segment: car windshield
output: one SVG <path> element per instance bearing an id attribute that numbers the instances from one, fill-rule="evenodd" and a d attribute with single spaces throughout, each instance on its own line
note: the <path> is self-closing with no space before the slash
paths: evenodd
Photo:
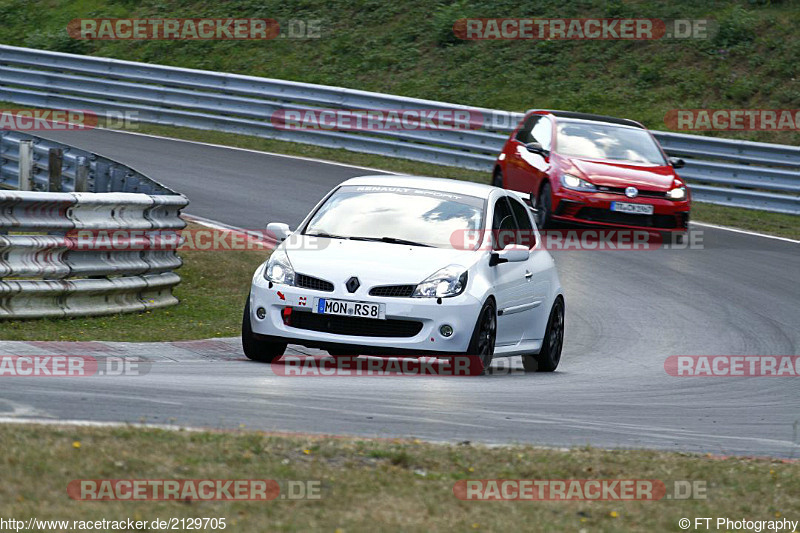
<path id="1" fill-rule="evenodd" d="M 662 165 L 666 163 L 660 150 L 647 131 L 640 129 L 609 124 L 572 121 L 560 121 L 557 126 L 557 152 L 565 156 L 592 159 L 614 160 L 658 165 Z"/>
<path id="2" fill-rule="evenodd" d="M 466 231 L 480 229 L 483 219 L 484 199 L 458 194 L 414 188 L 385 186 L 358 186 L 341 186 L 316 212 L 305 228 L 304 234 L 361 240 L 371 240 L 434 247 L 453 247 L 454 238 Z"/>

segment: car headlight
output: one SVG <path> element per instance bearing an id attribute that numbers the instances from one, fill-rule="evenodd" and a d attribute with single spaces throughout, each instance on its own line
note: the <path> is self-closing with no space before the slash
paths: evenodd
<path id="1" fill-rule="evenodd" d="M 270 257 L 264 270 L 264 278 L 271 282 L 293 286 L 295 283 L 295 273 L 293 268 L 285 251 L 281 250 L 275 250 Z"/>
<path id="2" fill-rule="evenodd" d="M 463 266 L 455 265 L 450 265 L 436 272 L 417 285 L 411 297 L 422 298 L 436 298 L 457 296 L 465 290 L 467 283 L 467 278 L 468 274 L 466 270 Z"/>
<path id="3" fill-rule="evenodd" d="M 567 188 L 575 190 L 592 191 L 597 189 L 595 185 L 583 179 L 573 175 L 569 174 L 563 174 L 561 178 L 562 184 Z"/>
<path id="4" fill-rule="evenodd" d="M 674 188 L 669 191 L 666 196 L 670 199 L 675 200 L 683 200 L 686 196 L 686 191 L 685 187 L 677 187 L 679 188 Z"/>

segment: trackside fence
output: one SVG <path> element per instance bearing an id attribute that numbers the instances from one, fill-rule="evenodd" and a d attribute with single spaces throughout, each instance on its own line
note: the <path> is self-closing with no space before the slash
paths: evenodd
<path id="1" fill-rule="evenodd" d="M 181 280 L 175 271 L 183 263 L 175 252 L 180 244 L 178 231 L 186 225 L 179 215 L 189 200 L 146 176 L 117 162 L 61 144 L 19 132 L 5 131 L 2 135 L 2 171 L 4 189 L 0 189 L 0 319 L 85 316 L 141 311 L 179 303 L 171 291 Z M 114 246 L 107 240 L 114 235 Z"/>
<path id="2" fill-rule="evenodd" d="M 53 52 L 0 45 L 0 101 L 38 107 L 87 110 L 99 113 L 134 113 L 141 122 L 228 132 L 375 154 L 489 172 L 508 133 L 516 126 L 522 114 L 336 87 Z M 669 155 L 683 157 L 687 164 L 678 173 L 690 183 L 695 200 L 737 207 L 800 214 L 800 147 L 722 139 L 666 132 L 653 132 Z M 286 110 L 313 110 L 336 109 L 355 110 L 444 109 L 468 111 L 479 119 L 468 129 L 397 129 L 386 131 L 334 131 L 322 129 L 288 128 L 275 118 Z M 0 177 L 13 185 L 14 174 L 7 172 Z"/>

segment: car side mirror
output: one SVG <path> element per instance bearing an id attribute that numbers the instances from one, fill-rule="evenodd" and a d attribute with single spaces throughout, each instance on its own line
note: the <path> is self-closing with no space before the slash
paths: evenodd
<path id="1" fill-rule="evenodd" d="M 494 252 L 490 255 L 490 259 L 489 266 L 495 266 L 498 264 L 510 262 L 523 262 L 529 259 L 530 255 L 530 250 L 525 246 L 517 244 L 508 244 L 502 251 Z"/>
<path id="2" fill-rule="evenodd" d="M 670 157 L 669 160 L 670 165 L 675 169 L 682 168 L 685 166 L 685 162 L 683 159 L 675 157 Z"/>
<path id="3" fill-rule="evenodd" d="M 268 235 L 274 236 L 277 243 L 280 243 L 287 239 L 292 233 L 288 225 L 284 223 L 272 222 L 273 223 L 268 223 L 266 228 Z"/>
<path id="4" fill-rule="evenodd" d="M 536 153 L 543 156 L 547 156 L 547 151 L 543 149 L 542 145 L 537 142 L 525 143 L 525 147 L 528 151 L 532 153 Z"/>

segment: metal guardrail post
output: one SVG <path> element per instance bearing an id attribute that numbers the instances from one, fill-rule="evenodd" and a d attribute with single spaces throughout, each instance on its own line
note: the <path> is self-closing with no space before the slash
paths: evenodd
<path id="1" fill-rule="evenodd" d="M 111 165 L 109 169 L 109 191 L 126 191 L 125 184 L 125 174 L 123 170 L 119 168 L 115 165 Z"/>
<path id="2" fill-rule="evenodd" d="M 107 192 L 111 190 L 110 185 L 110 177 L 109 173 L 110 165 L 103 161 L 97 161 L 95 167 L 95 183 L 94 192 Z"/>
<path id="3" fill-rule="evenodd" d="M 88 159 L 84 156 L 78 156 L 76 159 L 77 162 L 75 172 L 75 184 L 74 188 L 75 192 L 87 192 L 88 188 L 89 164 Z"/>
<path id="4" fill-rule="evenodd" d="M 63 154 L 63 150 L 59 148 L 49 148 L 48 173 L 48 192 L 62 192 L 62 174 Z"/>
<path id="5" fill-rule="evenodd" d="M 23 140 L 19 142 L 19 158 L 18 189 L 21 191 L 28 191 L 32 190 L 33 151 L 33 142 L 29 140 Z"/>

